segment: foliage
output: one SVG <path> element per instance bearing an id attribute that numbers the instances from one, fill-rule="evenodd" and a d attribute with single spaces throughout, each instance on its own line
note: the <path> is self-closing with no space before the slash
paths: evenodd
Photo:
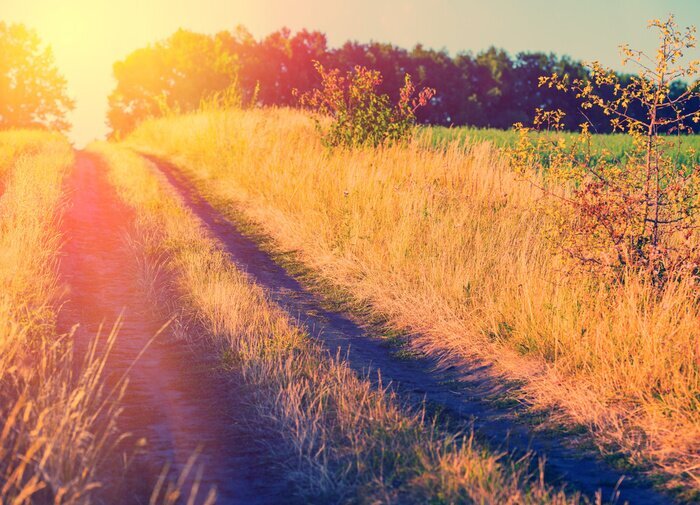
<path id="1" fill-rule="evenodd" d="M 404 331 L 418 348 L 449 360 L 482 358 L 523 384 L 527 405 L 534 405 L 535 412 L 555 411 L 555 419 L 578 429 L 585 425 L 606 455 L 616 446 L 634 462 L 661 471 L 677 482 L 700 490 L 700 345 L 700 300 L 695 282 L 668 282 L 661 293 L 641 276 L 630 276 L 623 284 L 592 275 L 568 275 L 544 233 L 550 219 L 539 210 L 542 193 L 516 174 L 501 151 L 488 144 L 456 141 L 434 148 L 427 134 L 415 137 L 410 144 L 378 149 L 321 149 L 307 115 L 293 110 L 264 109 L 186 115 L 144 122 L 128 139 L 131 148 L 172 160 L 212 204 L 236 220 L 240 212 L 260 226 L 263 235 L 274 238 L 274 247 L 293 253 L 322 283 L 324 296 L 352 296 L 352 306 L 385 318 L 394 330 Z M 593 135 L 593 142 L 607 143 L 611 137 Z M 612 141 L 630 140 L 617 133 Z"/>
<path id="2" fill-rule="evenodd" d="M 329 146 L 355 146 L 368 144 L 374 146 L 404 140 L 410 135 L 416 122 L 415 112 L 418 108 L 426 106 L 435 94 L 435 90 L 431 88 L 423 88 L 415 98 L 415 87 L 412 82 L 410 75 L 406 74 L 398 103 L 392 105 L 388 95 L 377 93 L 377 87 L 382 83 L 382 76 L 378 71 L 359 66 L 342 76 L 339 69 L 326 70 L 321 63 L 316 62 L 316 68 L 321 77 L 321 87 L 314 89 L 300 97 L 300 104 L 324 116 L 331 116 L 332 122 L 324 132 L 321 120 L 316 118 L 316 126 L 322 133 L 324 143 Z"/>
<path id="3" fill-rule="evenodd" d="M 169 65 L 207 65 L 212 55 L 199 53 L 215 51 L 234 63 L 243 103 L 271 106 L 290 106 L 298 103 L 292 92 L 295 88 L 300 96 L 320 86 L 320 76 L 313 66 L 316 60 L 328 69 L 337 68 L 342 72 L 352 71 L 357 65 L 379 71 L 383 78 L 376 88 L 378 94 L 387 94 L 393 103 L 399 101 L 405 74 L 411 75 L 417 88 L 426 87 L 449 91 L 433 98 L 430 106 L 415 111 L 419 123 L 448 126 L 455 125 L 470 125 L 478 127 L 509 128 L 515 122 L 527 123 L 532 120 L 535 108 L 558 108 L 566 112 L 563 123 L 567 130 L 574 130 L 587 117 L 592 125 L 591 131 L 601 133 L 613 131 L 609 118 L 600 110 L 588 110 L 584 116 L 575 97 L 547 87 L 538 87 L 538 78 L 554 73 L 579 78 L 588 77 L 588 69 L 579 61 L 545 52 L 523 52 L 511 55 L 503 50 L 492 47 L 478 53 L 459 53 L 453 56 L 443 50 L 433 50 L 419 44 L 411 49 L 400 48 L 391 44 L 347 42 L 336 48 L 329 48 L 325 34 L 317 31 L 301 30 L 294 33 L 285 27 L 257 41 L 243 26 L 230 31 L 219 32 L 214 38 L 216 44 L 198 44 L 195 50 L 179 51 L 179 58 L 166 58 L 163 53 L 177 50 L 165 41 L 143 52 L 156 52 L 172 63 L 154 66 L 153 62 L 127 66 L 133 71 L 115 66 L 117 90 L 124 93 L 129 99 L 110 101 L 110 117 L 125 116 L 124 121 L 109 120 L 115 130 L 128 131 L 145 118 L 160 113 L 157 104 L 150 108 L 142 106 L 141 93 L 150 96 L 168 92 L 169 78 L 157 79 L 159 73 L 170 77 Z M 199 96 L 207 96 L 212 90 L 208 80 L 190 79 L 193 88 L 202 87 Z M 687 85 L 677 81 L 671 88 L 671 96 L 677 96 L 687 90 Z M 699 109 L 700 100 L 689 101 L 687 110 Z M 599 91 L 608 99 L 612 98 L 612 89 L 604 88 Z M 642 112 L 631 106 L 629 114 L 642 118 Z M 700 132 L 700 126 L 686 120 L 686 125 Z M 620 82 L 627 83 L 633 76 L 619 75 Z M 228 86 L 231 82 L 215 86 L 217 91 Z M 124 63 L 134 59 L 132 54 Z M 192 110 L 184 105 L 182 110 Z"/>
<path id="4" fill-rule="evenodd" d="M 20 24 L 7 24 L 0 21 L 0 98 L 0 128 L 30 128 L 41 127 L 64 131 L 70 126 L 66 119 L 66 113 L 73 109 L 74 103 L 67 95 L 66 82 L 55 67 L 53 53 L 49 47 L 43 48 L 37 33 Z"/>
<path id="5" fill-rule="evenodd" d="M 161 116 L 171 112 L 184 112 L 196 110 L 204 100 L 229 98 L 236 93 L 230 90 L 236 82 L 236 61 L 233 55 L 223 50 L 221 37 L 204 35 L 183 30 L 179 30 L 169 38 L 152 46 L 134 51 L 123 60 L 114 64 L 114 72 L 118 85 L 109 98 L 108 122 L 115 133 L 127 133 L 146 117 Z"/>
<path id="6" fill-rule="evenodd" d="M 520 126 L 520 142 L 513 152 L 513 159 L 521 170 L 546 170 L 548 181 L 562 182 L 571 189 L 566 194 L 545 188 L 550 195 L 557 194 L 568 216 L 561 217 L 557 239 L 566 252 L 586 265 L 620 278 L 630 268 L 646 272 L 655 283 L 661 284 L 669 278 L 684 275 L 700 276 L 700 245 L 696 237 L 700 183 L 700 164 L 678 157 L 688 129 L 685 120 L 700 121 L 700 111 L 686 108 L 689 102 L 700 97 L 700 88 L 697 81 L 675 98 L 671 91 L 677 79 L 695 77 L 700 60 L 684 63 L 683 52 L 695 47 L 694 27 L 681 32 L 672 16 L 665 21 L 654 20 L 649 24 L 660 32 L 659 48 L 654 58 L 623 45 L 624 62 L 633 61 L 641 71 L 624 85 L 615 73 L 594 61 L 590 66 L 590 79 L 575 78 L 570 83 L 568 76 L 554 75 L 540 78 L 540 86 L 574 93 L 584 111 L 597 108 L 609 117 L 614 130 L 626 133 L 632 140 L 623 162 L 607 162 L 604 157 L 592 157 L 589 146 L 591 141 L 588 123 L 582 123 L 582 134 L 572 143 L 561 135 L 563 111 L 538 109 L 535 119 L 535 128 L 542 128 L 553 133 L 533 141 L 528 128 Z M 628 112 L 632 106 L 643 112 L 643 117 L 633 116 Z M 612 90 L 612 98 L 603 97 L 602 89 Z"/>

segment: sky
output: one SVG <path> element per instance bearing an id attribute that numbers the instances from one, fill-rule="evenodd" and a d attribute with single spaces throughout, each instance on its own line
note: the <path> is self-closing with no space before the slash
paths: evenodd
<path id="1" fill-rule="evenodd" d="M 167 37 L 180 27 L 204 33 L 214 33 L 244 24 L 257 39 L 284 26 L 294 30 L 305 28 L 325 32 L 332 47 L 349 40 L 389 42 L 409 49 L 417 43 L 437 49 L 446 49 L 452 54 L 464 51 L 477 52 L 492 45 L 504 48 L 512 54 L 522 51 L 550 51 L 585 60 L 596 60 L 620 70 L 619 44 L 628 43 L 635 48 L 651 50 L 655 44 L 655 35 L 645 29 L 648 20 L 675 13 L 679 26 L 700 25 L 700 0 L 346 0 L 120 0 L 116 1 L 80 0 L 1 0 L 0 21 L 20 22 L 36 30 L 43 41 L 52 47 L 57 65 L 68 81 L 69 95 L 76 100 L 76 109 L 69 118 L 74 125 L 69 137 L 79 146 L 106 134 L 107 97 L 115 85 L 112 74 L 112 64 L 138 48 Z"/>

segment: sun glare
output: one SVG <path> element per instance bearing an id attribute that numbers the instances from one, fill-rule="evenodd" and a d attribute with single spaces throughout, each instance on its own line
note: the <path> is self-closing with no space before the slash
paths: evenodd
<path id="1" fill-rule="evenodd" d="M 180 27 L 194 28 L 207 25 L 207 18 L 216 19 L 210 12 L 202 11 L 192 14 L 184 2 L 141 2 L 137 0 L 127 0 L 119 2 L 82 0 L 41 0 L 30 2 L 19 0 L 10 0 L 3 8 L 10 14 L 6 21 L 24 23 L 37 31 L 43 42 L 52 48 L 57 66 L 68 82 L 68 92 L 71 97 L 79 100 L 75 111 L 71 113 L 69 119 L 74 125 L 71 137 L 80 145 L 105 134 L 108 129 L 104 122 L 107 108 L 106 98 L 114 84 L 111 65 L 135 49 L 165 38 Z M 252 8 L 235 1 L 226 3 L 226 10 L 232 13 L 226 26 L 236 26 L 239 16 L 243 19 L 250 18 Z M 102 118 L 101 124 L 95 124 L 96 116 Z"/>

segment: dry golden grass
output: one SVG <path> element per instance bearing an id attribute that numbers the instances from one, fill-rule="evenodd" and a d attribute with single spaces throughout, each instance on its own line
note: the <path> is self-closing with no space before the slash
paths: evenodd
<path id="1" fill-rule="evenodd" d="M 14 132 L 2 135 L 2 168 L 7 178 L 5 191 L 0 200 L 0 503 L 19 504 L 42 502 L 59 504 L 90 503 L 101 483 L 97 476 L 104 460 L 118 441 L 115 424 L 119 391 L 106 391 L 103 386 L 104 359 L 93 347 L 81 363 L 73 363 L 71 335 L 57 335 L 55 324 L 58 283 L 56 269 L 61 238 L 58 227 L 62 204 L 62 179 L 73 162 L 73 151 L 62 136 L 33 132 Z M 108 349 L 115 338 L 113 333 L 106 340 Z"/>
<path id="2" fill-rule="evenodd" d="M 169 192 L 144 159 L 128 150 L 106 143 L 91 146 L 110 165 L 110 177 L 123 199 L 138 212 L 137 226 L 144 255 L 152 264 L 148 271 L 164 268 L 178 295 L 174 297 L 186 320 L 194 319 L 204 326 L 214 342 L 226 344 L 225 361 L 240 372 L 251 388 L 260 423 L 278 434 L 270 443 L 271 455 L 302 497 L 315 502 L 392 503 L 572 503 L 578 500 L 550 490 L 538 480 L 530 480 L 523 472 L 524 466 L 488 452 L 471 439 L 446 435 L 426 421 L 422 416 L 399 406 L 395 397 L 354 374 L 343 360 L 331 358 L 305 334 L 243 273 L 237 270 L 195 217 Z"/>
<path id="3" fill-rule="evenodd" d="M 2 192 L 3 184 L 3 180 L 12 167 L 15 159 L 23 153 L 31 154 L 41 148 L 41 146 L 47 142 L 59 142 L 64 141 L 60 134 L 54 134 L 46 132 L 34 130 L 6 130 L 0 132 L 0 193 Z"/>
<path id="4" fill-rule="evenodd" d="M 522 397 L 534 408 L 551 408 L 551 419 L 588 428 L 602 450 L 622 450 L 632 463 L 648 465 L 694 490 L 700 490 L 700 305 L 694 284 L 670 285 L 658 296 L 641 279 L 614 286 L 584 276 L 567 274 L 544 237 L 546 215 L 538 210 L 538 193 L 512 173 L 504 157 L 487 143 L 462 147 L 453 142 L 435 150 L 419 139 L 406 146 L 330 152 L 322 148 L 307 116 L 287 110 L 209 112 L 145 122 L 126 140 L 130 146 L 168 158 L 195 180 L 208 198 L 227 213 L 239 209 L 275 240 L 280 249 L 296 251 L 299 258 L 322 278 L 343 289 L 397 327 L 417 334 L 414 344 L 449 359 L 476 356 L 492 361 L 505 376 L 523 380 Z"/>

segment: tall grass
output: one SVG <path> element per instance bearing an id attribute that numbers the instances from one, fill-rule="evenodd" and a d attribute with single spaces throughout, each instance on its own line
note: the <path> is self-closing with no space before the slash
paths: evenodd
<path id="1" fill-rule="evenodd" d="M 90 503 L 102 483 L 96 474 L 119 439 L 115 427 L 117 408 L 102 385 L 104 361 L 94 346 L 84 359 L 75 364 L 72 354 L 71 335 L 58 335 L 55 326 L 55 305 L 58 300 L 57 262 L 61 239 L 58 225 L 62 209 L 62 181 L 73 160 L 73 152 L 64 138 L 58 135 L 33 132 L 2 134 L 2 157 L 7 180 L 6 189 L 0 200 L 0 503 L 19 504 L 40 502 L 61 504 Z M 114 334 L 105 337 L 107 348 L 113 342 Z M 120 393 L 116 391 L 112 400 L 117 400 Z"/>
<path id="2" fill-rule="evenodd" d="M 0 195 L 4 186 L 3 182 L 6 176 L 12 167 L 17 156 L 23 153 L 31 154 L 41 148 L 42 144 L 48 141 L 61 142 L 62 137 L 58 134 L 53 134 L 46 132 L 34 130 L 7 130 L 5 131 L 0 131 Z"/>
<path id="3" fill-rule="evenodd" d="M 194 114 L 145 122 L 126 140 L 130 146 L 168 158 L 195 180 L 208 198 L 231 216 L 240 208 L 284 249 L 292 251 L 318 275 L 346 292 L 400 329 L 415 333 L 414 344 L 446 358 L 477 356 L 491 361 L 503 375 L 524 382 L 520 395 L 534 409 L 549 408 L 550 420 L 588 427 L 602 451 L 621 450 L 632 463 L 653 467 L 675 482 L 700 490 L 700 305 L 694 284 L 671 284 L 659 295 L 641 279 L 631 279 L 623 285 L 609 285 L 589 277 L 569 273 L 545 238 L 548 223 L 539 206 L 539 194 L 512 173 L 504 156 L 489 144 L 451 142 L 435 150 L 424 137 L 407 145 L 376 149 L 326 150 L 320 144 L 307 116 L 286 110 Z"/>
<path id="4" fill-rule="evenodd" d="M 354 374 L 343 360 L 331 358 L 317 345 L 243 273 L 237 270 L 195 217 L 164 187 L 145 160 L 129 150 L 106 144 L 92 146 L 110 165 L 110 177 L 125 201 L 137 211 L 142 248 L 154 264 L 161 264 L 174 284 L 177 303 L 186 320 L 195 320 L 204 326 L 214 342 L 225 344 L 224 359 L 251 387 L 252 401 L 260 418 L 251 422 L 272 429 L 277 435 L 269 441 L 271 456 L 303 500 L 316 502 L 387 503 L 567 503 L 578 501 L 551 490 L 540 481 L 528 479 L 524 462 L 517 463 L 488 452 L 470 438 L 447 435 L 424 420 L 421 414 L 402 408 L 394 396 Z"/>

